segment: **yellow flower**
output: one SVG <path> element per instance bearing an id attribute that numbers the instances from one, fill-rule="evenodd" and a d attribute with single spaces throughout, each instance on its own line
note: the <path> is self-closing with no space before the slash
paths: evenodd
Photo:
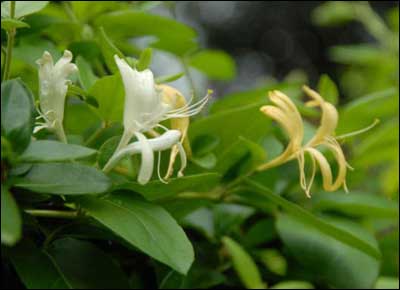
<path id="1" fill-rule="evenodd" d="M 260 166 L 257 170 L 263 170 L 277 166 L 293 159 L 297 159 L 299 165 L 300 175 L 300 185 L 308 197 L 310 197 L 310 192 L 318 164 L 322 175 L 324 191 L 335 191 L 342 186 L 347 193 L 346 178 L 347 168 L 351 168 L 347 163 L 341 147 L 334 136 L 334 132 L 337 126 L 338 120 L 338 113 L 335 107 L 331 104 L 323 99 L 318 93 L 306 86 L 303 86 L 303 90 L 312 99 L 305 105 L 309 107 L 320 107 L 322 112 L 320 125 L 315 134 L 304 146 L 303 144 L 304 130 L 303 121 L 298 110 L 290 98 L 281 92 L 277 91 L 269 92 L 269 98 L 274 105 L 269 105 L 259 108 L 263 113 L 279 123 L 284 128 L 290 139 L 289 143 L 282 154 L 270 161 Z M 338 172 L 335 180 L 333 180 L 332 170 L 326 158 L 316 147 L 323 145 L 332 152 L 338 165 Z M 307 152 L 312 161 L 312 175 L 307 183 L 305 174 L 305 155 Z"/>
<path id="2" fill-rule="evenodd" d="M 179 91 L 172 87 L 164 84 L 161 84 L 156 87 L 162 91 L 162 98 L 163 102 L 169 105 L 174 109 L 178 109 L 187 106 L 187 103 L 185 98 Z M 183 146 L 187 156 L 190 158 L 191 152 L 190 144 L 187 137 L 187 133 L 190 121 L 189 117 L 184 117 L 180 118 L 174 118 L 170 119 L 170 125 L 171 129 L 175 129 L 181 131 L 181 137 L 180 141 Z M 175 162 L 176 157 L 179 152 L 178 146 L 174 145 L 171 149 L 170 159 L 167 172 L 164 178 L 167 179 L 172 175 L 173 171 L 173 166 Z"/>

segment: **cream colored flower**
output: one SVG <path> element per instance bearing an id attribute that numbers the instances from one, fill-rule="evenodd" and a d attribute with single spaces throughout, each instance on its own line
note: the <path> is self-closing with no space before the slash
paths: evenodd
<path id="1" fill-rule="evenodd" d="M 50 53 L 46 51 L 44 52 L 42 57 L 36 62 L 39 66 L 39 98 L 40 106 L 39 115 L 45 121 L 36 124 L 40 126 L 35 127 L 34 132 L 46 128 L 54 132 L 62 142 L 67 142 L 63 127 L 64 109 L 69 80 L 68 78 L 70 75 L 78 70 L 77 66 L 71 62 L 72 60 L 72 53 L 65 49 L 63 56 L 54 65 L 53 59 Z"/>
<path id="2" fill-rule="evenodd" d="M 124 117 L 123 118 L 124 132 L 119 144 L 113 156 L 103 169 L 105 171 L 111 170 L 114 164 L 115 156 L 128 145 L 134 135 L 140 144 L 142 158 L 138 178 L 139 183 L 144 184 L 150 180 L 152 174 L 154 161 L 153 150 L 150 144 L 151 139 L 148 140 L 144 133 L 148 133 L 156 135 L 154 129 L 159 128 L 167 132 L 170 130 L 159 123 L 169 119 L 182 121 L 172 121 L 172 129 L 178 129 L 180 133 L 181 139 L 171 146 L 172 149 L 169 168 L 166 177 L 169 177 L 172 173 L 172 167 L 178 153 L 181 153 L 181 168 L 178 173 L 178 176 L 183 175 L 183 170 L 186 165 L 186 156 L 181 143 L 185 141 L 189 117 L 200 112 L 207 102 L 210 96 L 209 94 L 196 103 L 187 103 L 182 100 L 183 96 L 178 92 L 166 86 L 156 86 L 153 74 L 149 69 L 140 72 L 128 65 L 125 60 L 121 59 L 116 54 L 114 57 L 120 72 L 124 86 L 125 92 Z M 160 162 L 158 160 L 158 172 Z M 160 180 L 164 180 L 159 176 Z"/>
<path id="3" fill-rule="evenodd" d="M 320 107 L 322 112 L 320 124 L 314 136 L 303 146 L 303 139 L 304 135 L 303 122 L 299 112 L 293 102 L 284 93 L 277 91 L 273 91 L 269 93 L 269 98 L 274 105 L 263 106 L 260 110 L 265 114 L 279 123 L 284 128 L 288 135 L 290 140 L 288 145 L 283 153 L 274 159 L 260 166 L 257 170 L 263 170 L 277 166 L 293 159 L 297 159 L 299 165 L 300 175 L 300 185 L 308 197 L 310 197 L 311 187 L 315 176 L 317 165 L 319 166 L 322 175 L 324 191 L 334 191 L 343 186 L 344 189 L 347 193 L 346 178 L 347 168 L 350 168 L 346 161 L 344 154 L 340 145 L 334 136 L 334 132 L 337 126 L 338 120 L 338 114 L 336 108 L 331 104 L 325 101 L 318 93 L 306 86 L 303 86 L 303 90 L 312 100 L 306 103 L 306 106 L 313 107 Z M 328 150 L 332 152 L 338 165 L 338 173 L 334 180 L 331 168 L 326 158 L 318 149 L 319 146 L 325 146 Z M 312 163 L 312 174 L 308 182 L 305 175 L 305 156 L 306 152 L 311 157 Z"/>

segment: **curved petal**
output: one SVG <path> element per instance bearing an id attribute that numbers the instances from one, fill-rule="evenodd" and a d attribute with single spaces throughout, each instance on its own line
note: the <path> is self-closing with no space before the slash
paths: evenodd
<path id="1" fill-rule="evenodd" d="M 283 127 L 287 133 L 289 138 L 289 142 L 286 148 L 283 153 L 272 160 L 266 163 L 259 166 L 257 170 L 263 170 L 277 166 L 285 162 L 290 160 L 294 157 L 294 153 L 300 150 L 302 142 L 303 136 L 303 125 L 301 117 L 297 110 L 295 106 L 287 96 L 282 93 L 276 91 L 270 93 L 270 97 L 272 102 L 278 106 L 273 106 L 269 105 L 261 107 L 260 110 L 263 113 L 279 123 Z"/>
<path id="2" fill-rule="evenodd" d="M 326 137 L 333 135 L 338 123 L 338 113 L 335 107 L 331 104 L 327 102 L 315 91 L 306 86 L 303 86 L 303 89 L 307 95 L 311 97 L 313 100 L 305 104 L 310 107 L 320 106 L 322 113 L 320 125 L 316 133 L 312 139 L 308 142 L 306 146 L 310 146 L 312 147 L 317 145 L 324 141 Z"/>
<path id="3" fill-rule="evenodd" d="M 124 117 L 124 129 L 131 131 L 146 131 L 150 130 L 152 126 L 160 121 L 164 113 L 163 104 L 161 101 L 160 93 L 156 90 L 153 73 L 148 69 L 140 72 L 135 69 L 133 69 L 122 59 L 115 55 L 114 58 L 121 75 L 124 86 L 125 92 Z"/>
<path id="4" fill-rule="evenodd" d="M 151 178 L 153 172 L 154 162 L 154 153 L 152 148 L 150 144 L 147 139 L 142 133 L 136 132 L 135 135 L 137 138 L 141 148 L 141 163 L 138 176 L 138 182 L 141 184 L 146 184 Z"/>
<path id="5" fill-rule="evenodd" d="M 334 155 L 338 165 L 338 171 L 336 179 L 327 190 L 330 191 L 334 191 L 341 187 L 343 185 L 346 192 L 348 191 L 346 186 L 346 182 L 347 164 L 344 154 L 340 146 L 337 142 L 332 140 L 333 138 L 327 142 L 323 143 Z"/>
<path id="6" fill-rule="evenodd" d="M 295 147 L 300 147 L 302 144 L 304 133 L 303 121 L 301 116 L 295 105 L 288 96 L 279 91 L 275 90 L 276 91 L 269 92 L 269 96 L 270 100 L 285 112 L 290 120 L 292 130 L 292 134 L 291 138 L 293 141 Z"/>
<path id="7" fill-rule="evenodd" d="M 307 151 L 310 155 L 312 159 L 313 157 L 318 164 L 319 165 L 323 180 L 323 186 L 324 190 L 329 191 L 333 191 L 331 190 L 332 186 L 332 173 L 331 168 L 328 162 L 324 156 L 319 151 L 314 148 L 309 147 L 304 150 Z"/>

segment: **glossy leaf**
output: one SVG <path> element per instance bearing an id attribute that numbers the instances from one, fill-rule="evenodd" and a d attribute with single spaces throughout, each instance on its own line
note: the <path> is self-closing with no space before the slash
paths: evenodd
<path id="1" fill-rule="evenodd" d="M 15 247 L 10 250 L 9 255 L 11 261 L 17 273 L 21 280 L 28 289 L 72 289 L 73 287 L 68 282 L 47 252 L 40 249 L 31 241 L 27 240 L 23 240 Z"/>
<path id="2" fill-rule="evenodd" d="M 1 243 L 6 245 L 11 246 L 18 242 L 21 237 L 22 231 L 22 224 L 20 212 L 16 202 L 10 192 L 6 188 L 5 186 L 1 185 Z"/>
<path id="3" fill-rule="evenodd" d="M 327 101 L 335 105 L 338 103 L 338 99 L 339 95 L 338 89 L 336 85 L 331 79 L 328 75 L 325 74 L 320 77 L 318 84 L 317 89 L 320 95 Z"/>
<path id="4" fill-rule="evenodd" d="M 217 173 L 205 173 L 204 174 L 190 175 L 178 178 L 171 178 L 166 185 L 159 180 L 151 181 L 144 186 L 136 182 L 131 182 L 119 185 L 116 187 L 119 189 L 131 190 L 139 193 L 148 200 L 156 200 L 165 198 L 172 197 L 180 193 L 187 191 L 193 191 L 194 188 L 196 192 L 206 192 L 214 187 L 218 184 L 220 177 Z"/>
<path id="5" fill-rule="evenodd" d="M 221 80 L 229 80 L 235 77 L 236 73 L 236 68 L 235 63 L 231 56 L 223 51 L 213 50 L 203 50 L 191 56 L 189 64 L 192 66 L 207 75 L 210 79 Z"/>
<path id="6" fill-rule="evenodd" d="M 174 269 L 180 273 L 186 274 L 190 267 L 194 259 L 194 254 L 192 246 L 181 227 L 176 222 L 162 207 L 145 201 L 136 197 L 131 193 L 115 193 L 103 199 L 93 198 L 84 198 L 79 201 L 85 211 L 94 218 L 131 244 L 150 256 Z"/>
<path id="7" fill-rule="evenodd" d="M 45 7 L 46 7 L 49 2 L 50 1 L 16 1 L 15 9 L 15 13 L 14 17 L 16 18 L 20 18 L 37 12 L 41 10 Z M 10 17 L 10 2 L 12 1 L 3 1 L 1 4 L 1 17 Z"/>
<path id="8" fill-rule="evenodd" d="M 261 276 L 256 264 L 248 253 L 235 241 L 228 237 L 224 237 L 222 240 L 228 252 L 232 259 L 234 267 L 244 286 L 248 289 L 264 289 L 266 288 L 261 278 Z"/>
<path id="9" fill-rule="evenodd" d="M 96 99 L 99 105 L 98 109 L 94 109 L 104 120 L 111 121 L 122 121 L 122 116 L 124 101 L 124 90 L 123 85 L 121 79 L 119 75 L 113 75 L 111 76 L 106 76 L 97 80 L 88 91 L 88 94 Z"/>
<path id="10" fill-rule="evenodd" d="M 347 194 L 343 192 L 333 192 L 335 193 L 326 194 L 322 193 L 314 196 L 312 201 L 315 209 L 325 211 L 332 211 L 346 214 L 346 215 L 358 217 L 377 217 L 398 218 L 399 214 L 398 205 L 397 203 L 386 198 L 378 195 L 359 192 L 351 192 L 351 194 Z"/>
<path id="11" fill-rule="evenodd" d="M 79 240 L 71 238 L 64 238 L 55 241 L 50 245 L 47 251 L 59 271 L 70 286 L 75 289 L 124 289 L 128 288 L 128 281 L 125 275 L 113 259 L 104 252 L 89 242 Z"/>
<path id="12" fill-rule="evenodd" d="M 251 186 L 251 190 L 255 191 L 256 195 L 256 198 L 260 204 L 271 202 L 283 208 L 288 213 L 296 217 L 300 221 L 338 241 L 365 253 L 369 256 L 379 260 L 381 257 L 380 251 L 352 233 L 339 228 L 325 222 L 322 219 L 318 218 L 298 205 L 287 200 L 273 193 L 261 184 L 257 182 L 247 179 L 247 184 Z M 244 195 L 240 197 L 246 199 Z"/>
<path id="13" fill-rule="evenodd" d="M 375 259 L 367 255 L 356 248 L 347 245 L 307 225 L 297 218 L 285 215 L 279 215 L 277 222 L 277 228 L 280 236 L 285 244 L 296 258 L 300 265 L 312 271 L 316 281 L 321 280 L 325 283 L 336 288 L 354 288 L 363 289 L 372 287 L 374 284 L 379 272 L 379 262 Z M 339 228 L 343 228 L 359 238 L 365 240 L 372 247 L 377 248 L 377 244 L 372 236 L 358 225 L 347 221 L 327 220 L 332 224 Z"/>
<path id="14" fill-rule="evenodd" d="M 87 194 L 97 194 L 105 192 L 110 188 L 111 184 L 109 178 L 100 171 L 92 167 L 75 163 L 43 163 L 43 164 L 35 164 L 25 176 L 20 178 L 15 184 L 15 186 L 43 193 L 72 195 Z"/>
<path id="15" fill-rule="evenodd" d="M 21 80 L 16 79 L 6 81 L 1 84 L 1 132 L 12 142 L 14 150 L 21 152 L 27 147 L 30 142 L 33 125 L 33 98 L 31 93 L 22 82 Z"/>
<path id="16" fill-rule="evenodd" d="M 94 74 L 92 69 L 90 65 L 83 57 L 79 56 L 78 56 L 76 60 L 76 65 L 78 66 L 79 72 L 79 78 L 80 82 L 84 89 L 88 90 L 92 85 L 96 82 L 97 78 Z"/>
<path id="17" fill-rule="evenodd" d="M 19 159 L 24 162 L 44 162 L 65 161 L 75 159 L 83 158 L 91 156 L 96 153 L 96 150 L 81 146 L 72 144 L 66 144 L 61 142 L 48 140 L 38 140 L 30 143 L 28 147 L 22 154 Z"/>

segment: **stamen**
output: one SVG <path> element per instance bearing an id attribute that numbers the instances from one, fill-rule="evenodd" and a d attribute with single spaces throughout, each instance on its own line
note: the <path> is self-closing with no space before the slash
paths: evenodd
<path id="1" fill-rule="evenodd" d="M 368 131 L 374 127 L 379 123 L 380 123 L 380 120 L 376 118 L 371 125 L 368 126 L 362 129 L 338 136 L 334 137 L 339 140 L 358 135 Z"/>

